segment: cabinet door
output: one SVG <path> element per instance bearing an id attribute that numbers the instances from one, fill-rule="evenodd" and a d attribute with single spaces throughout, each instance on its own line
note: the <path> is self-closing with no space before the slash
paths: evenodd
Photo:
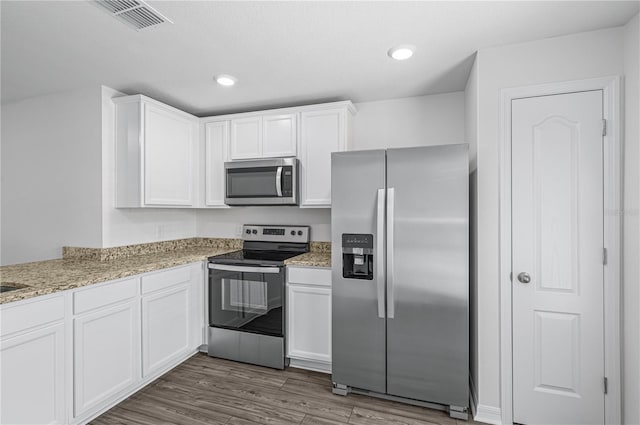
<path id="1" fill-rule="evenodd" d="M 224 162 L 227 161 L 227 151 L 229 139 L 229 121 L 221 121 L 219 122 L 207 123 L 205 127 L 205 200 L 206 206 L 213 207 L 226 207 L 224 202 L 225 192 L 225 179 Z"/>
<path id="2" fill-rule="evenodd" d="M 319 361 L 327 363 L 331 362 L 331 289 L 327 287 L 315 287 L 300 285 L 288 284 L 287 292 L 287 356 L 298 359 Z"/>
<path id="3" fill-rule="evenodd" d="M 297 114 L 282 114 L 278 115 L 262 116 L 263 128 L 262 157 L 284 157 L 296 155 L 297 133 Z"/>
<path id="4" fill-rule="evenodd" d="M 261 116 L 235 119 L 231 121 L 230 157 L 232 160 L 241 159 L 253 159 L 262 157 L 262 121 Z"/>
<path id="5" fill-rule="evenodd" d="M 190 329 L 190 283 L 184 283 L 165 290 L 153 293 L 142 298 L 142 369 L 144 378 L 160 370 L 187 352 L 190 348 L 190 340 L 192 333 Z"/>
<path id="6" fill-rule="evenodd" d="M 85 314 L 74 319 L 74 413 L 76 417 L 132 386 L 139 380 L 139 312 L 136 299 L 125 303 Z"/>
<path id="7" fill-rule="evenodd" d="M 195 172 L 194 166 L 197 124 L 193 121 L 156 105 L 144 103 L 144 124 L 143 128 L 144 152 L 144 205 L 155 206 L 170 205 L 189 206 L 194 205 L 193 187 Z"/>
<path id="8" fill-rule="evenodd" d="M 300 154 L 301 176 L 301 207 L 331 207 L 331 153 L 346 150 L 346 112 L 343 108 L 326 110 L 303 112 L 301 116 L 301 133 Z"/>
<path id="9" fill-rule="evenodd" d="M 60 323 L 0 341 L 0 361 L 0 424 L 65 424 L 65 369 L 64 324 Z"/>

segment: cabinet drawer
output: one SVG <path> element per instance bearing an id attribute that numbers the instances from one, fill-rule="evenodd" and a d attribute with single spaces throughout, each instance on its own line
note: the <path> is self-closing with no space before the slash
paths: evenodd
<path id="1" fill-rule="evenodd" d="M 74 293 L 73 302 L 74 314 L 78 314 L 135 297 L 136 295 L 136 288 L 137 278 L 132 278 L 102 285 L 95 287 L 90 287 Z"/>
<path id="2" fill-rule="evenodd" d="M 142 294 L 146 294 L 155 291 L 163 289 L 178 284 L 191 281 L 191 265 L 183 266 L 176 268 L 164 270 L 150 275 L 143 276 L 141 286 L 142 290 Z"/>
<path id="3" fill-rule="evenodd" d="M 11 334 L 40 326 L 56 321 L 64 319 L 65 314 L 64 301 L 64 295 L 60 295 L 48 299 L 33 301 L 14 306 L 0 308 L 0 335 L 4 337 Z"/>
<path id="4" fill-rule="evenodd" d="M 288 267 L 288 283 L 316 285 L 331 287 L 331 269 L 327 268 L 316 268 L 294 267 Z"/>

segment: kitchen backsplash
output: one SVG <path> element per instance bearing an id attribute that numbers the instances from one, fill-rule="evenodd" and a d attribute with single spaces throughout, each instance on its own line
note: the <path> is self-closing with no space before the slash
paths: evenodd
<path id="1" fill-rule="evenodd" d="M 242 249 L 242 239 L 220 238 L 188 238 L 182 239 L 149 243 L 122 246 L 118 247 L 102 248 L 63 247 L 63 259 L 80 259 L 102 261 L 114 260 L 133 256 L 187 249 L 191 248 L 210 247 L 225 249 Z M 331 242 L 311 242 L 310 247 L 311 251 L 326 253 L 331 251 Z"/>

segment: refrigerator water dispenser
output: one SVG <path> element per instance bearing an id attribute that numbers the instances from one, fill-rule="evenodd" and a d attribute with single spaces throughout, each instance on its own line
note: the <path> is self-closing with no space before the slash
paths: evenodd
<path id="1" fill-rule="evenodd" d="M 342 246 L 343 278 L 373 280 L 373 234 L 348 234 L 346 233 L 342 235 Z"/>

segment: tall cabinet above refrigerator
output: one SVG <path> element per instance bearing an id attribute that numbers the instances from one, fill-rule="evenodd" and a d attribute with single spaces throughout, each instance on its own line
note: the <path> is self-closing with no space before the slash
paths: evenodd
<path id="1" fill-rule="evenodd" d="M 332 323 L 332 376 L 334 393 L 344 395 L 353 391 L 431 407 L 440 406 L 449 410 L 451 416 L 467 419 L 468 406 L 469 321 L 468 198 L 468 144 L 332 153 Z"/>

